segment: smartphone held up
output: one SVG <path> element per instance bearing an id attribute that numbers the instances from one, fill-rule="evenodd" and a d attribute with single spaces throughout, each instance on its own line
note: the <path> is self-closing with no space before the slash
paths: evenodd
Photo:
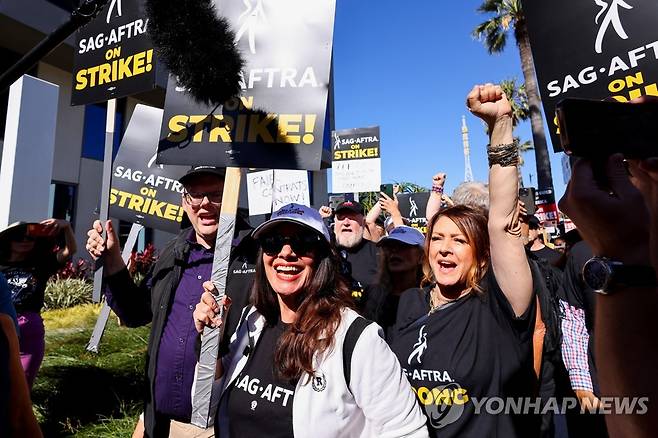
<path id="1" fill-rule="evenodd" d="M 566 98 L 557 105 L 556 112 L 559 124 L 559 133 L 562 146 L 566 154 L 589 159 L 599 159 L 621 152 L 627 159 L 644 159 L 658 156 L 658 98 L 645 98 L 641 101 L 628 103 L 584 99 Z"/>

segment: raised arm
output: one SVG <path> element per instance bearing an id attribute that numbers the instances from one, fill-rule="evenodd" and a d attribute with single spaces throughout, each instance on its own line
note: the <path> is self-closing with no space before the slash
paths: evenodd
<path id="1" fill-rule="evenodd" d="M 474 86 L 466 99 L 469 110 L 488 124 L 490 135 L 490 144 L 488 148 L 489 170 L 489 190 L 490 200 L 488 226 L 490 241 L 491 264 L 496 280 L 517 316 L 521 316 L 527 309 L 531 303 L 533 291 L 532 276 L 521 237 L 518 203 L 518 148 L 514 142 L 510 103 L 500 87 L 492 84 Z"/>
<path id="2" fill-rule="evenodd" d="M 446 178 L 446 173 L 438 173 L 433 176 L 432 181 L 432 187 L 431 191 L 426 207 L 426 218 L 428 222 L 440 211 L 442 201 L 444 192 L 444 186 Z"/>
<path id="3" fill-rule="evenodd" d="M 376 228 L 376 222 L 377 218 L 381 215 L 381 207 L 379 202 L 376 202 L 367 214 L 365 218 L 365 231 L 367 235 L 363 236 L 369 240 L 373 240 L 372 237 L 375 234 L 374 231 Z M 378 239 L 374 239 L 375 241 Z"/>
<path id="4" fill-rule="evenodd" d="M 40 223 L 45 226 L 49 234 L 53 236 L 56 236 L 63 232 L 65 242 L 64 246 L 57 251 L 56 256 L 58 264 L 63 264 L 69 260 L 77 251 L 77 246 L 71 225 L 68 221 L 59 219 L 49 218 Z"/>
<path id="5" fill-rule="evenodd" d="M 389 197 L 386 193 L 380 191 L 380 199 L 378 203 L 381 209 L 390 215 L 395 226 L 396 227 L 404 225 L 404 221 L 400 211 L 396 193 L 393 194 L 393 198 Z"/>

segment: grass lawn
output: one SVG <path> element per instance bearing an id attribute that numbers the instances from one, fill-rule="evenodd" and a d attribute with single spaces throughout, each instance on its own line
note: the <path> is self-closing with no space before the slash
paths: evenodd
<path id="1" fill-rule="evenodd" d="M 137 417 L 141 411 L 141 404 L 144 385 L 144 360 L 149 332 L 149 327 L 133 329 L 118 326 L 116 316 L 111 315 L 97 354 L 86 352 L 86 347 L 100 310 L 100 305 L 89 304 L 68 309 L 43 312 L 46 329 L 46 351 L 43 363 L 34 385 L 32 396 L 35 412 L 46 437 L 130 437 Z"/>

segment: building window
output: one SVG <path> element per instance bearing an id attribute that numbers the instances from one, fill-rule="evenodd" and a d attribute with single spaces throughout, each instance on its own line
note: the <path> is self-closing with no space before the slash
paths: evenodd
<path id="1" fill-rule="evenodd" d="M 69 222 L 74 226 L 73 222 L 75 215 L 75 203 L 77 191 L 77 186 L 73 184 L 55 182 L 51 184 L 50 197 L 50 217 L 59 219 L 63 219 Z"/>
<path id="2" fill-rule="evenodd" d="M 82 150 L 82 157 L 102 161 L 104 157 L 105 133 L 107 107 L 106 103 L 87 105 L 85 108 L 85 113 Z M 117 110 L 115 120 L 115 126 L 113 150 L 113 159 L 116 155 L 120 144 L 123 121 L 123 112 L 119 110 L 123 105 L 117 105 Z"/>
<path id="3" fill-rule="evenodd" d="M 148 244 L 153 243 L 153 229 L 146 227 L 142 229 L 139 235 L 135 245 L 133 248 L 133 251 L 142 252 Z M 119 220 L 119 237 L 122 247 L 126 242 L 133 224 L 133 223 L 121 220 Z"/>

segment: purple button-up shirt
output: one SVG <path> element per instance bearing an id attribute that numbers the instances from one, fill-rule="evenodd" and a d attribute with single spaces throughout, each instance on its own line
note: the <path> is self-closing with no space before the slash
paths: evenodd
<path id="1" fill-rule="evenodd" d="M 160 343 L 157 360 L 154 390 L 155 406 L 156 412 L 180 421 L 189 421 L 191 416 L 191 393 L 197 359 L 195 349 L 198 334 L 195 328 L 192 314 L 203 292 L 202 282 L 210 280 L 213 257 L 213 251 L 204 248 L 191 239 L 191 248 L 187 262 L 182 272 L 182 276 L 174 295 L 173 302 L 166 321 Z"/>

